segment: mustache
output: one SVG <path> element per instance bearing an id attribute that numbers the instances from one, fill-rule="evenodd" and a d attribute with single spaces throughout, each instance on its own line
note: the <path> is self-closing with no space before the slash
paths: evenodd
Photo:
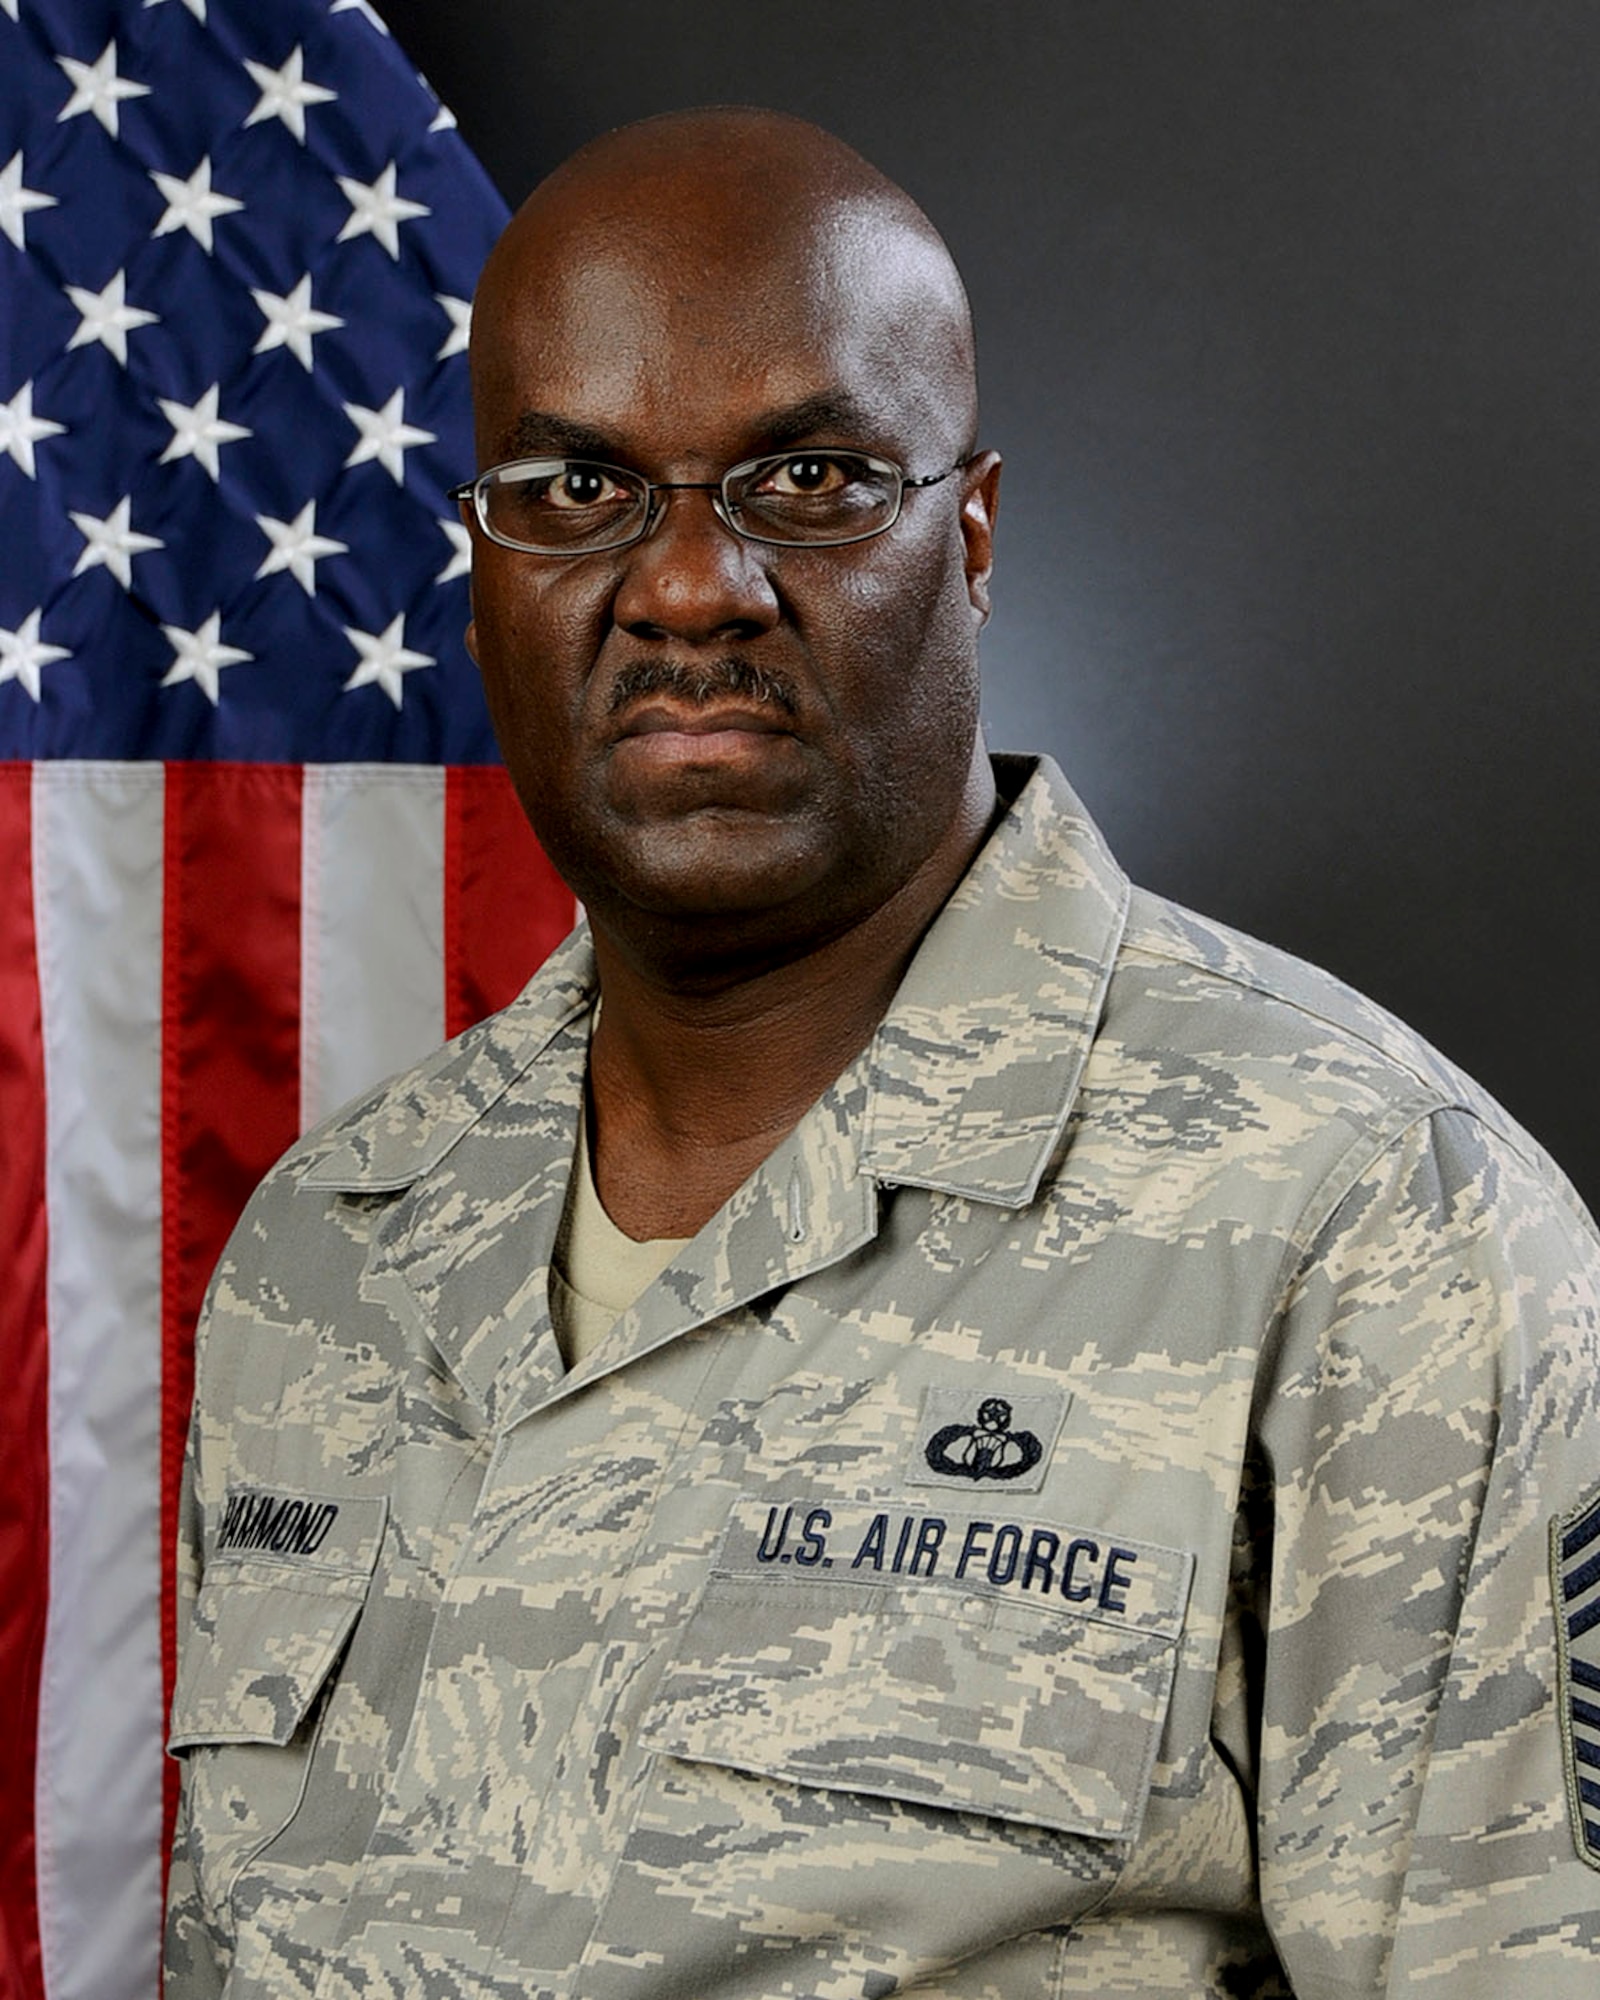
<path id="1" fill-rule="evenodd" d="M 607 713 L 614 715 L 642 698 L 664 694 L 698 707 L 722 697 L 737 696 L 759 706 L 772 706 L 787 715 L 795 715 L 799 705 L 794 688 L 786 678 L 736 655 L 727 655 L 711 661 L 693 664 L 671 659 L 633 661 L 619 668 L 610 693 Z"/>

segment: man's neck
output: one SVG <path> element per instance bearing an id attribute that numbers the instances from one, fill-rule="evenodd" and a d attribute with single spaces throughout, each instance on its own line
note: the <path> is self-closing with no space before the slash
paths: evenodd
<path id="1" fill-rule="evenodd" d="M 706 988 L 658 975 L 638 953 L 624 950 L 597 924 L 595 940 L 604 1004 L 591 1053 L 592 1166 L 600 1200 L 615 1223 L 634 1239 L 694 1235 L 867 1044 L 889 1005 L 921 937 L 965 871 L 993 819 L 994 798 L 986 767 L 970 787 L 945 839 L 912 878 L 865 919 L 812 950 Z"/>

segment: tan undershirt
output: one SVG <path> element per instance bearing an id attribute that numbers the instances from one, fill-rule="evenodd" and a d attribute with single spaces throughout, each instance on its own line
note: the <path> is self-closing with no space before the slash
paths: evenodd
<path id="1" fill-rule="evenodd" d="M 587 1104 L 578 1119 L 578 1134 L 565 1213 L 551 1270 L 550 1301 L 556 1338 L 569 1371 L 577 1366 L 602 1340 L 617 1320 L 692 1238 L 661 1238 L 637 1242 L 617 1227 L 603 1207 L 594 1185 L 587 1143 Z"/>

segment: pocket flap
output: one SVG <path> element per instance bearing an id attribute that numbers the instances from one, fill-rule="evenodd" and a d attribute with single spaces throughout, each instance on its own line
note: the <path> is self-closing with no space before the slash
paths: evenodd
<path id="1" fill-rule="evenodd" d="M 741 1500 L 644 1731 L 650 1747 L 683 1759 L 1114 1840 L 1137 1833 L 1169 1698 L 1193 1563 L 1191 1555 L 1104 1532 L 954 1513 L 877 1513 L 861 1507 L 786 1508 L 762 1498 Z"/>
<path id="2" fill-rule="evenodd" d="M 229 1493 L 214 1554 L 208 1563 L 180 1660 L 168 1748 L 175 1753 L 201 1744 L 248 1743 L 287 1745 L 304 1720 L 344 1647 L 366 1597 L 382 1538 L 388 1503 L 384 1496 L 341 1496 L 336 1499 L 250 1490 Z"/>

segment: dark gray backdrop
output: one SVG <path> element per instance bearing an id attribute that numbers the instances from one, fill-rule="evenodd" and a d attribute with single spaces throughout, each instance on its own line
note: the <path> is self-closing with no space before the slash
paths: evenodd
<path id="1" fill-rule="evenodd" d="M 510 200 L 594 131 L 655 110 L 716 100 L 772 103 L 832 126 L 905 184 L 944 230 L 968 279 L 980 328 L 985 440 L 1006 454 L 996 615 L 986 640 L 990 734 L 996 745 L 1055 753 L 1138 879 L 1330 966 L 1404 1014 L 1499 1094 L 1564 1161 L 1594 1203 L 1600 1191 L 1591 1048 L 1596 952 L 1594 791 L 1600 526 L 1600 10 L 1587 0 L 1206 0 L 377 0 Z"/>

